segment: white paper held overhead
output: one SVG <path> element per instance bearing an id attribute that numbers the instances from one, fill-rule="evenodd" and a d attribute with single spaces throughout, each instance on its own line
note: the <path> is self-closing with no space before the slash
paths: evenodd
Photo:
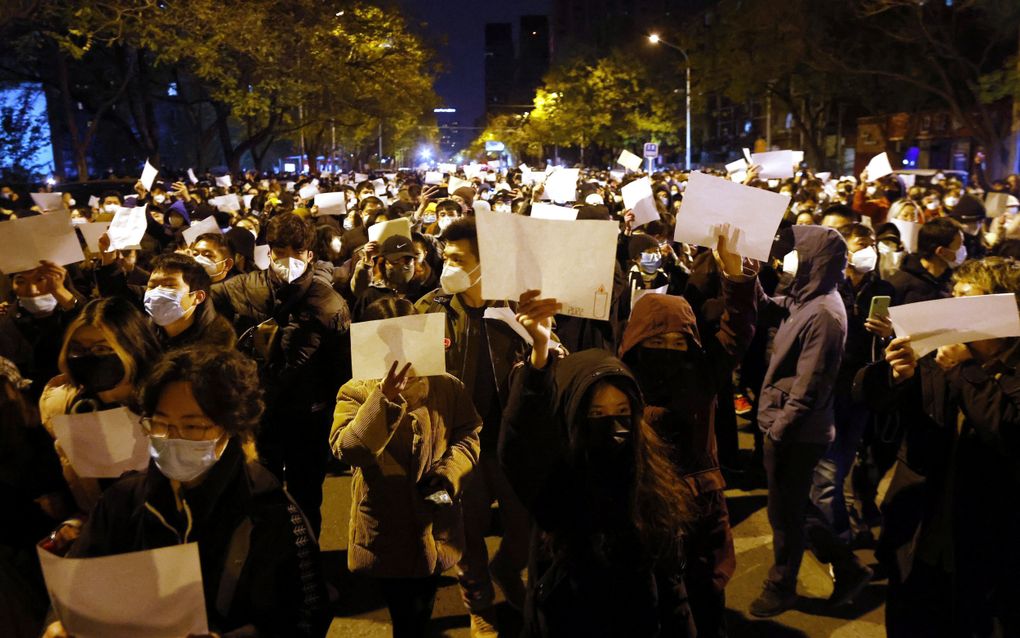
<path id="1" fill-rule="evenodd" d="M 147 159 L 140 178 L 142 185 L 146 191 L 151 191 L 154 181 L 158 174 L 158 170 L 152 166 L 150 162 Z"/>
<path id="2" fill-rule="evenodd" d="M 577 183 L 579 175 L 579 169 L 559 169 L 550 174 L 546 179 L 544 187 L 545 194 L 552 202 L 574 202 L 576 197 Z"/>
<path id="3" fill-rule="evenodd" d="M 107 232 L 111 222 L 94 222 L 77 226 L 78 227 L 89 251 L 96 253 L 100 252 L 99 244 L 99 240 L 102 235 Z"/>
<path id="4" fill-rule="evenodd" d="M 688 181 L 682 205 L 676 218 L 675 241 L 715 248 L 722 228 L 728 226 L 729 247 L 734 252 L 744 256 L 763 261 L 767 260 L 779 225 L 791 199 L 774 192 L 735 183 L 729 180 L 693 171 Z"/>
<path id="5" fill-rule="evenodd" d="M 328 193 L 320 193 L 316 195 L 314 201 L 317 211 L 317 216 L 341 216 L 346 214 L 346 194 L 343 192 L 332 192 Z"/>
<path id="6" fill-rule="evenodd" d="M 867 169 L 868 181 L 875 181 L 893 173 L 893 170 L 886 152 L 882 152 L 871 159 L 868 164 Z"/>
<path id="7" fill-rule="evenodd" d="M 37 268 L 42 260 L 51 261 L 61 266 L 82 261 L 84 257 L 78 237 L 72 225 L 69 212 L 56 212 L 51 214 L 14 219 L 2 223 L 0 230 L 0 272 L 9 275 Z"/>
<path id="8" fill-rule="evenodd" d="M 377 223 L 368 228 L 368 235 L 369 241 L 377 242 L 381 245 L 387 239 L 392 236 L 397 235 L 405 237 L 410 243 L 411 237 L 411 227 L 409 218 L 402 218 L 398 219 Z"/>
<path id="9" fill-rule="evenodd" d="M 759 178 L 764 179 L 779 179 L 792 178 L 794 175 L 794 152 L 789 150 L 784 150 L 780 151 L 773 151 L 761 153 L 755 153 L 751 155 L 751 164 L 759 165 L 761 169 L 758 174 Z"/>
<path id="10" fill-rule="evenodd" d="M 634 216 L 633 229 L 653 221 L 657 221 L 661 219 L 660 215 L 656 206 L 650 180 L 647 176 L 629 183 L 622 188 L 622 192 L 624 207 L 633 211 Z"/>
<path id="11" fill-rule="evenodd" d="M 44 213 L 48 213 L 66 210 L 66 206 L 64 205 L 62 192 L 54 193 L 30 193 L 31 198 L 36 206 Z"/>
<path id="12" fill-rule="evenodd" d="M 532 204 L 531 213 L 531 218 L 564 221 L 571 221 L 576 220 L 578 210 L 570 207 L 559 206 L 551 204 L 537 202 Z"/>
<path id="13" fill-rule="evenodd" d="M 476 214 L 480 257 L 482 297 L 489 300 L 516 300 L 526 290 L 541 290 L 544 297 L 557 298 L 563 305 L 562 314 L 603 320 L 608 319 L 613 284 L 614 264 L 619 227 L 614 221 L 579 220 L 569 225 L 557 221 L 494 213 Z"/>
<path id="14" fill-rule="evenodd" d="M 413 315 L 376 321 L 351 323 L 352 361 L 353 379 L 383 379 L 393 363 L 397 362 L 399 367 L 411 362 L 415 376 L 430 376 L 442 374 L 446 371 L 444 346 L 446 319 L 445 312 Z"/>
<path id="15" fill-rule="evenodd" d="M 635 171 L 640 170 L 642 163 L 642 159 L 638 156 L 625 149 L 621 153 L 617 161 L 617 164 L 621 165 L 630 170 Z"/>
<path id="16" fill-rule="evenodd" d="M 192 244 L 202 235 L 209 233 L 222 234 L 222 231 L 212 215 L 202 220 L 195 222 L 187 229 L 182 232 L 182 236 L 188 246 Z"/>

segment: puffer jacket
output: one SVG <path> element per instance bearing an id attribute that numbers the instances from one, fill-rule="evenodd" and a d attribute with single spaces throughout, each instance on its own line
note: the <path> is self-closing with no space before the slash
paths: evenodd
<path id="1" fill-rule="evenodd" d="M 289 404 L 304 406 L 314 411 L 333 403 L 338 389 L 350 376 L 349 336 L 350 314 L 347 304 L 332 287 L 332 267 L 326 262 L 317 262 L 292 283 L 284 282 L 272 269 L 247 273 L 212 286 L 211 295 L 213 303 L 221 314 L 233 322 L 239 333 L 271 318 L 279 325 L 274 347 L 263 369 L 267 390 L 267 405 L 273 405 L 284 396 Z"/>
<path id="2" fill-rule="evenodd" d="M 841 364 L 847 332 L 847 318 L 844 303 L 836 287 L 844 280 L 847 261 L 847 245 L 839 233 L 832 229 L 815 226 L 795 226 L 790 229 L 799 260 L 798 269 L 785 297 L 773 298 L 759 295 L 759 305 L 777 305 L 789 313 L 780 325 L 774 338 L 772 354 L 759 397 L 758 427 L 775 441 L 788 440 L 811 443 L 831 443 L 835 433 L 833 403 L 834 391 Z"/>
<path id="3" fill-rule="evenodd" d="M 345 383 L 338 394 L 330 440 L 334 455 L 354 467 L 348 558 L 350 571 L 385 578 L 417 578 L 437 575 L 456 564 L 464 549 L 460 496 L 462 480 L 478 461 L 480 420 L 460 381 L 448 374 L 424 378 L 414 383 L 427 383 L 427 389 L 414 385 L 396 402 L 387 401 L 376 381 L 357 380 Z M 428 505 L 421 490 L 434 477 L 440 477 L 452 490 L 453 505 L 438 508 Z"/>

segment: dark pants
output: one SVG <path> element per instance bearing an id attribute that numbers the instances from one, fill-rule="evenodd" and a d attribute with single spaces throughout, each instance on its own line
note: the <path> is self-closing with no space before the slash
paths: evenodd
<path id="1" fill-rule="evenodd" d="M 303 511 L 317 539 L 321 528 L 321 509 L 323 484 L 330 455 L 328 437 L 332 419 L 332 410 L 325 409 L 311 412 L 276 410 L 264 420 L 258 438 L 257 447 L 261 463 L 278 478 Z"/>
<path id="2" fill-rule="evenodd" d="M 854 462 L 868 416 L 867 407 L 850 402 L 849 397 L 836 396 L 836 437 L 814 469 L 810 494 L 811 505 L 807 513 L 807 535 L 809 544 L 820 562 L 832 564 L 837 574 L 855 565 L 857 561 L 849 545 L 850 523 L 844 488 L 846 481 Z"/>
<path id="3" fill-rule="evenodd" d="M 725 498 L 722 490 L 700 493 L 696 498 L 697 519 L 685 540 L 685 551 L 687 559 L 687 568 L 684 579 L 692 615 L 700 638 L 724 638 L 727 634 L 725 620 L 725 587 L 735 570 L 736 562 L 733 540 Z"/>
<path id="4" fill-rule="evenodd" d="M 828 446 L 823 444 L 790 441 L 776 443 L 767 434 L 764 438 L 764 462 L 768 485 L 768 518 L 773 531 L 774 562 L 767 579 L 782 591 L 795 592 L 798 573 L 806 543 L 805 530 L 805 520 L 814 469 Z"/>
<path id="5" fill-rule="evenodd" d="M 432 614 L 439 582 L 439 576 L 422 578 L 387 578 L 379 579 L 383 597 L 389 610 L 394 638 L 423 638 L 426 634 L 426 630 Z"/>
<path id="6" fill-rule="evenodd" d="M 900 582 L 897 570 L 891 570 L 885 612 L 887 638 L 914 638 L 922 636 L 929 638 L 953 638 L 967 634 L 957 633 L 953 595 L 953 584 L 951 574 L 915 559 L 906 582 Z"/>

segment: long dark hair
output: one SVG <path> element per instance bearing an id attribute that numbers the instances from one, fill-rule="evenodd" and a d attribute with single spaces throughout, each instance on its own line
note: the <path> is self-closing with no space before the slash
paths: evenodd
<path id="1" fill-rule="evenodd" d="M 157 338 L 148 320 L 132 303 L 122 297 L 108 297 L 90 301 L 67 327 L 58 360 L 59 369 L 77 384 L 67 367 L 67 352 L 68 346 L 76 331 L 82 327 L 94 327 L 102 331 L 110 346 L 119 357 L 124 367 L 127 378 L 135 382 L 144 377 L 160 355 L 161 349 Z"/>

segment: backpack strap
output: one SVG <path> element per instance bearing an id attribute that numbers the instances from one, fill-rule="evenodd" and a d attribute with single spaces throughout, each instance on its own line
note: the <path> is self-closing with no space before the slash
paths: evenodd
<path id="1" fill-rule="evenodd" d="M 222 618 L 227 618 L 233 601 L 239 579 L 250 550 L 251 533 L 253 529 L 253 523 L 250 517 L 245 517 L 235 529 L 230 540 L 219 584 L 216 600 L 216 610 Z"/>

